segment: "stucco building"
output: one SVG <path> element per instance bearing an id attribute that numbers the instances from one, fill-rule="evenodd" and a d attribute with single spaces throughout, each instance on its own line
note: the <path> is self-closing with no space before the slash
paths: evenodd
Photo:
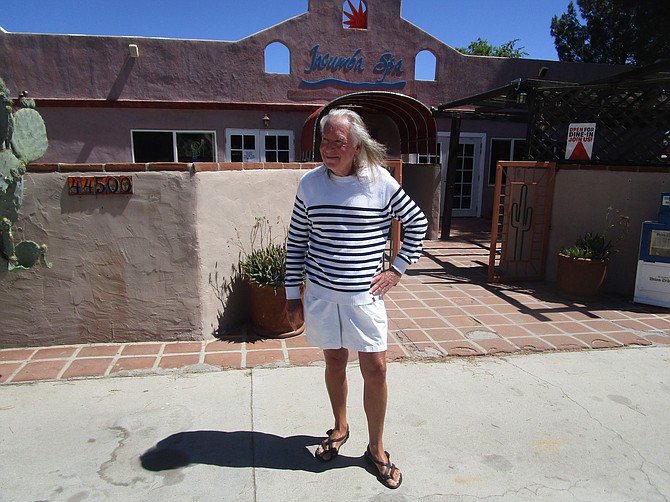
<path id="1" fill-rule="evenodd" d="M 0 295 L 10 316 L 3 321 L 1 347 L 119 341 L 190 340 L 211 337 L 246 320 L 249 305 L 235 266 L 256 217 L 265 216 L 280 226 L 289 220 L 298 179 L 318 161 L 318 117 L 332 106 L 351 106 L 360 112 L 374 135 L 388 146 L 392 157 L 403 160 L 403 184 L 428 214 L 435 237 L 440 192 L 444 192 L 452 125 L 460 121 L 453 203 L 453 216 L 488 216 L 492 212 L 495 161 L 523 157 L 528 136 L 526 122 L 507 115 L 489 121 L 476 114 L 450 115 L 443 105 L 528 79 L 583 83 L 620 73 L 623 68 L 601 65 L 463 55 L 401 17 L 401 0 L 370 0 L 350 3 L 345 0 L 309 0 L 307 12 L 237 42 L 11 33 L 0 31 L 0 75 L 15 94 L 27 90 L 46 121 L 49 143 L 46 155 L 25 174 L 26 195 L 15 228 L 17 237 L 47 243 L 53 267 L 8 274 L 0 282 Z M 550 234 L 542 253 L 550 257 L 575 230 L 576 221 L 588 231 L 601 221 L 601 208 L 615 203 L 639 222 L 654 216 L 658 191 L 667 185 L 667 170 L 570 169 L 562 168 L 556 184 Z M 89 175 L 119 173 L 132 178 L 133 193 L 122 195 L 83 195 L 69 191 L 69 182 Z M 611 275 L 622 289 L 632 290 L 639 238 L 633 237 L 617 258 L 622 267 Z M 429 73 L 416 76 L 417 61 L 428 62 Z M 283 69 L 267 66 L 270 61 L 285 61 Z M 556 266 L 549 260 L 549 278 Z"/>
<path id="2" fill-rule="evenodd" d="M 438 105 L 529 78 L 582 83 L 622 71 L 618 67 L 525 59 L 466 56 L 401 17 L 401 0 L 370 0 L 351 3 L 340 0 L 309 0 L 307 12 L 237 42 L 180 40 L 147 38 L 27 34 L 0 32 L 0 69 L 11 90 L 30 92 L 47 123 L 50 145 L 42 163 L 216 162 L 290 162 L 318 159 L 314 122 L 325 106 L 356 105 L 377 137 L 389 146 L 392 156 L 411 162 L 439 162 L 446 171 L 451 119 L 431 116 Z M 465 120 L 461 127 L 460 171 L 454 197 L 454 216 L 476 216 L 490 214 L 491 188 L 495 180 L 492 167 L 498 159 L 521 159 L 525 147 L 526 125 L 520 122 Z M 269 60 L 284 62 L 283 68 L 269 67 Z M 424 75 L 416 75 L 417 60 L 422 61 Z"/>

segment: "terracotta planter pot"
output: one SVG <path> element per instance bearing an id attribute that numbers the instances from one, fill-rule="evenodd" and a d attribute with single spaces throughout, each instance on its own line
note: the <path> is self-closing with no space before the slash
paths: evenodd
<path id="1" fill-rule="evenodd" d="M 567 296 L 586 298 L 594 297 L 601 293 L 607 274 L 607 261 L 578 258 L 574 258 L 559 254 L 558 257 L 557 280 L 557 287 L 559 292 Z"/>
<path id="2" fill-rule="evenodd" d="M 264 338 L 286 338 L 299 335 L 304 332 L 304 324 L 295 331 L 289 324 L 286 311 L 286 295 L 284 287 L 280 287 L 275 292 L 274 287 L 254 284 L 251 284 L 251 305 L 252 317 L 251 321 L 253 331 L 258 335 Z"/>

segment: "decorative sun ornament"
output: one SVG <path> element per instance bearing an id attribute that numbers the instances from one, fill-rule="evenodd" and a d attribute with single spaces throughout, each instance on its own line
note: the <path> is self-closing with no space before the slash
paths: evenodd
<path id="1" fill-rule="evenodd" d="M 346 18 L 346 20 L 343 20 L 343 25 L 349 28 L 367 29 L 367 11 L 365 1 L 359 0 L 359 5 L 357 10 L 350 0 L 347 0 L 347 4 L 343 12 L 343 19 Z"/>

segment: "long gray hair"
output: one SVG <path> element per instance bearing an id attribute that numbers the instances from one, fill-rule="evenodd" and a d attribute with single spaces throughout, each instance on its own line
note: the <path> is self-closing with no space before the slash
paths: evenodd
<path id="1" fill-rule="evenodd" d="M 387 158 L 387 150 L 385 146 L 372 138 L 359 114 L 349 109 L 343 108 L 334 108 L 320 120 L 320 129 L 322 136 L 324 128 L 328 121 L 333 120 L 343 120 L 350 124 L 350 141 L 356 146 L 361 146 L 354 159 L 353 174 L 358 174 L 359 170 L 364 167 L 373 167 L 371 166 L 383 167 Z"/>

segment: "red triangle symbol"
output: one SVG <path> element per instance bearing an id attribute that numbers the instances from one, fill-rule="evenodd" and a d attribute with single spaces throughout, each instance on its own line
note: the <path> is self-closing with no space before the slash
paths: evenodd
<path id="1" fill-rule="evenodd" d="M 581 141 L 576 144 L 576 145 L 573 151 L 570 156 L 569 160 L 590 160 L 590 157 Z"/>

